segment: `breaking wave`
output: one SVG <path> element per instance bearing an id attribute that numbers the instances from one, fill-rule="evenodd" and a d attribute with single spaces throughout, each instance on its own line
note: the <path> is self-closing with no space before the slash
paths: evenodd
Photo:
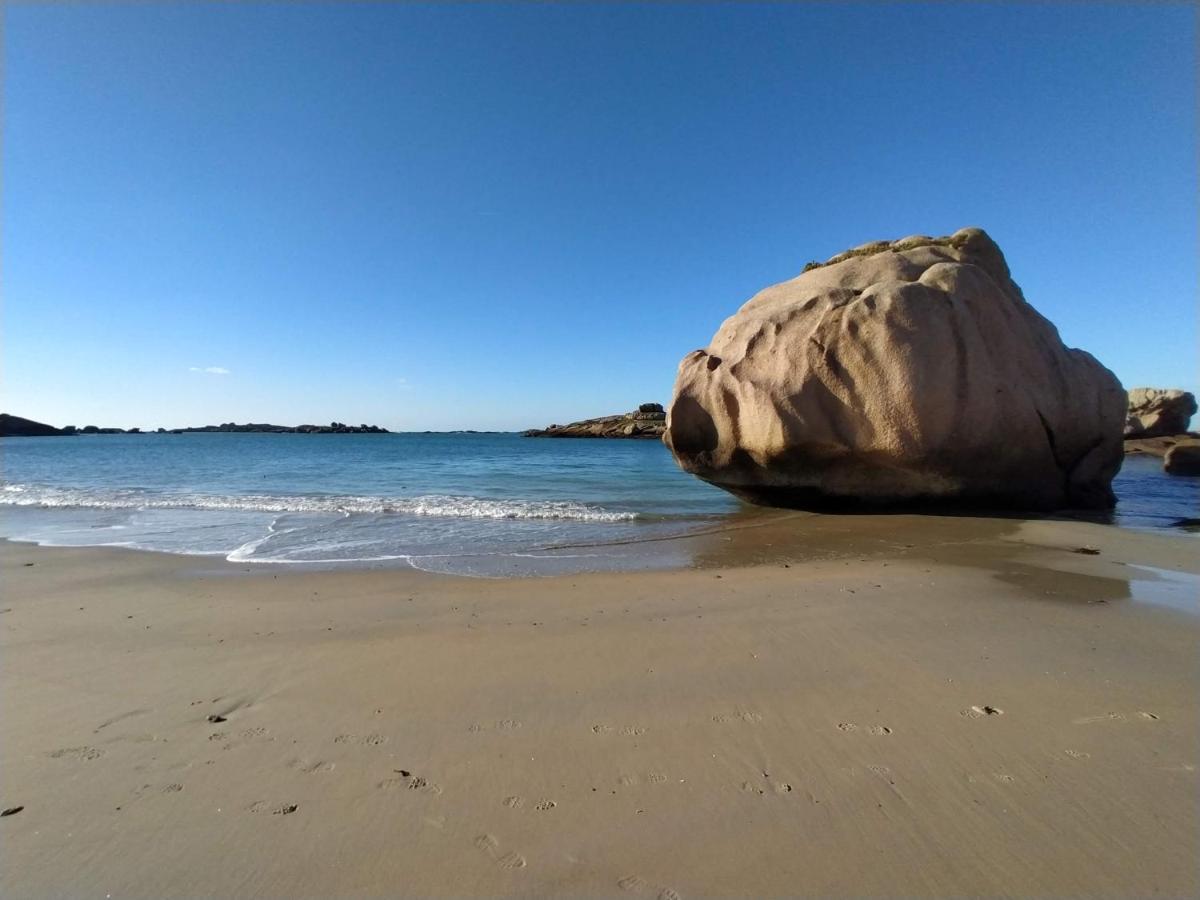
<path id="1" fill-rule="evenodd" d="M 0 506 L 95 509 L 182 509 L 284 513 L 381 514 L 480 519 L 563 520 L 599 523 L 628 522 L 640 517 L 636 512 L 608 510 L 597 506 L 569 501 L 489 499 L 468 496 L 428 495 L 409 498 L 341 495 L 227 495 L 196 493 L 168 494 L 136 490 L 100 489 L 74 489 L 7 483 L 0 490 Z"/>

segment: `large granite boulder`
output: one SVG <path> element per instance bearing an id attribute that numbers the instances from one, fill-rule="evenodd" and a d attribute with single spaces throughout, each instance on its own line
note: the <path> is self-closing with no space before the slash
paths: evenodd
<path id="1" fill-rule="evenodd" d="M 1115 376 L 1086 352 L 1065 347 L 1053 325 L 1026 302 L 996 244 L 980 229 L 968 228 L 944 238 L 917 237 L 865 245 L 805 269 L 801 276 L 763 290 L 723 323 L 707 349 L 690 352 L 680 364 L 664 439 L 682 468 L 751 502 L 798 507 L 921 504 L 1038 509 L 1113 506 L 1112 479 L 1120 465 L 1127 396 Z"/>
<path id="2" fill-rule="evenodd" d="M 1124 433 L 1127 438 L 1146 438 L 1180 434 L 1187 432 L 1190 419 L 1197 411 L 1197 401 L 1192 393 L 1176 389 L 1134 388 L 1128 392 L 1128 415 Z"/>

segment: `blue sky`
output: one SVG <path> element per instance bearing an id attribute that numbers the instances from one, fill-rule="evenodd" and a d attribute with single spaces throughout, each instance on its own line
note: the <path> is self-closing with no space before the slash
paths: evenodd
<path id="1" fill-rule="evenodd" d="M 1197 387 L 1196 9 L 1187 4 L 772 4 L 522 5 L 247 3 L 6 4 L 4 39 L 2 408 L 59 425 L 173 426 L 224 421 L 373 422 L 400 429 L 521 428 L 667 401 L 678 361 L 759 288 L 796 275 L 806 263 L 869 240 L 982 225 L 1000 243 L 1028 299 L 1057 325 L 1068 344 L 1090 350 L 1128 385 Z"/>

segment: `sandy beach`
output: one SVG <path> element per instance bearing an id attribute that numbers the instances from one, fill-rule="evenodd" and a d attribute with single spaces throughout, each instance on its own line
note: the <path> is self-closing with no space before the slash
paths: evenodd
<path id="1" fill-rule="evenodd" d="M 401 570 L 304 571 L 108 549 L 48 549 L 4 543 L 2 776 L 3 821 L 2 893 L 7 897 L 392 896 L 567 896 L 662 897 L 826 895 L 1194 895 L 1197 891 L 1197 566 L 1194 540 L 1077 523 L 921 517 L 812 517 L 776 514 L 759 526 L 700 537 L 688 570 L 502 580 L 436 576 Z"/>

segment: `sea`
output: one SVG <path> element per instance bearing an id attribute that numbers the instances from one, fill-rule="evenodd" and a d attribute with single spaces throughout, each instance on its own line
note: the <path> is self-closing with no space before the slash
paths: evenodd
<path id="1" fill-rule="evenodd" d="M 96 435 L 0 438 L 0 537 L 48 546 L 113 546 L 219 558 L 248 565 L 401 565 L 432 572 L 493 577 L 686 564 L 686 553 L 675 539 L 755 516 L 756 510 L 678 469 L 665 447 L 656 440 L 541 439 L 506 433 L 274 434 L 234 433 Z M 1101 519 L 1116 527 L 1180 531 L 1179 521 L 1200 516 L 1200 479 L 1166 476 L 1158 459 L 1129 456 L 1114 485 L 1120 501 L 1114 514 Z"/>

